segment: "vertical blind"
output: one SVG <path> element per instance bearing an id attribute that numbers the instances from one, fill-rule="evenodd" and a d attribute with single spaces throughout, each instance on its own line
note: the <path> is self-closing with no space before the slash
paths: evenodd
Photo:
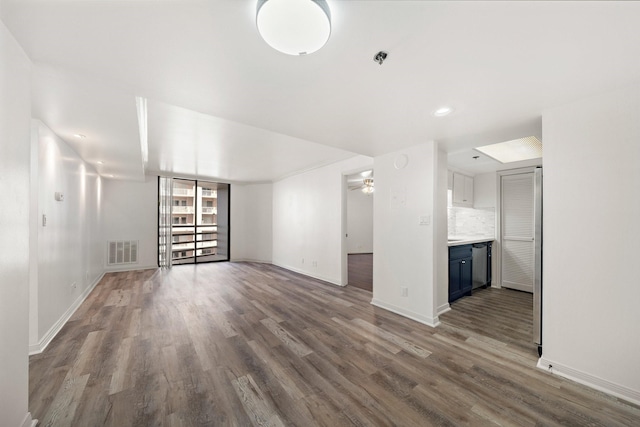
<path id="1" fill-rule="evenodd" d="M 172 265 L 172 239 L 171 220 L 172 198 L 172 188 L 173 182 L 172 178 L 159 176 L 159 214 L 158 223 L 159 227 L 158 236 L 158 247 L 159 267 L 169 269 Z"/>

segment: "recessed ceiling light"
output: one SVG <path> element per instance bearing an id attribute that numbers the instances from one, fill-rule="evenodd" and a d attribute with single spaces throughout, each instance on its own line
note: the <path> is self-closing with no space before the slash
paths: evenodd
<path id="1" fill-rule="evenodd" d="M 102 161 L 97 161 L 98 164 L 102 165 L 105 163 Z"/>
<path id="2" fill-rule="evenodd" d="M 448 115 L 452 113 L 453 112 L 453 108 L 452 107 L 444 106 L 442 107 L 441 107 L 434 112 L 433 115 L 437 117 L 443 117 Z"/>
<path id="3" fill-rule="evenodd" d="M 112 178 L 115 176 L 113 174 L 109 174 L 109 175 L 106 176 Z"/>
<path id="4" fill-rule="evenodd" d="M 502 163 L 507 163 L 525 160 L 536 159 L 542 157 L 542 142 L 533 136 L 523 138 L 475 148 L 478 151 Z"/>
<path id="5" fill-rule="evenodd" d="M 74 134 L 73 136 L 80 139 L 85 139 L 86 137 L 85 135 L 77 133 L 78 134 Z"/>

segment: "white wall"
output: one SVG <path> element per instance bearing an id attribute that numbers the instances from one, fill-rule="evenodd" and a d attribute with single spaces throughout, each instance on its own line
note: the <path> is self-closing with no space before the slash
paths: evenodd
<path id="1" fill-rule="evenodd" d="M 640 282 L 637 275 L 638 243 L 640 239 L 640 123 L 640 85 L 626 88 L 552 109 L 543 113 L 544 169 L 543 349 L 542 368 L 552 364 L 554 372 L 574 378 L 640 403 L 640 341 L 638 330 L 640 323 Z"/>
<path id="2" fill-rule="evenodd" d="M 137 264 L 113 266 L 105 268 L 109 271 L 135 269 L 157 268 L 158 264 L 157 248 L 158 244 L 158 176 L 145 176 L 145 182 L 140 182 L 113 180 L 104 180 L 104 190 L 102 214 L 103 228 L 103 246 L 106 250 L 107 242 L 117 240 L 139 240 L 139 258 Z M 106 254 L 103 262 L 106 267 Z"/>
<path id="3" fill-rule="evenodd" d="M 14 427 L 29 425 L 31 417 L 28 411 L 28 399 L 29 273 L 29 244 L 30 162 L 30 83 L 31 63 L 16 41 L 12 37 L 2 22 L 0 22 L 0 184 L 3 194 L 3 203 L 0 209 L 0 234 L 4 242 L 0 246 L 0 422 L 3 426 Z"/>
<path id="4" fill-rule="evenodd" d="M 447 224 L 448 220 L 447 213 L 447 190 L 448 186 L 447 153 L 440 147 L 438 147 L 436 164 L 437 166 L 436 185 L 434 205 L 434 227 L 435 227 L 433 244 L 434 248 L 436 268 L 435 303 L 436 316 L 450 310 L 448 299 L 449 293 L 449 273 L 448 268 L 449 262 L 449 258 L 447 242 L 448 235 Z"/>
<path id="5" fill-rule="evenodd" d="M 342 275 L 342 249 L 344 232 L 342 222 L 343 198 L 343 175 L 372 167 L 372 158 L 364 156 L 357 156 L 350 159 L 286 178 L 273 184 L 273 264 L 339 285 L 344 285 Z"/>
<path id="6" fill-rule="evenodd" d="M 349 254 L 368 253 L 373 253 L 373 204 L 374 194 L 368 195 L 359 190 L 355 190 L 347 192 L 347 250 Z"/>
<path id="7" fill-rule="evenodd" d="M 374 255 L 373 304 L 387 309 L 426 324 L 434 326 L 438 324 L 437 311 L 443 304 L 439 281 L 445 276 L 438 272 L 438 268 L 448 268 L 443 263 L 444 257 L 439 255 L 441 251 L 447 251 L 445 216 L 446 197 L 442 200 L 446 186 L 446 167 L 438 158 L 441 154 L 436 143 L 428 142 L 398 152 L 376 157 L 374 164 L 376 176 L 376 195 L 374 201 Z M 405 168 L 395 168 L 402 156 L 406 156 L 408 162 Z M 408 296 L 401 296 L 401 290 L 404 286 L 408 291 Z M 419 224 L 423 217 L 429 224 Z"/>
<path id="8" fill-rule="evenodd" d="M 273 234 L 272 230 L 273 222 L 273 184 L 249 184 L 245 185 L 231 184 L 231 261 L 253 261 L 270 263 L 272 259 Z"/>
<path id="9" fill-rule="evenodd" d="M 32 127 L 32 156 L 38 157 L 33 159 L 32 180 L 37 180 L 37 204 L 30 207 L 36 214 L 30 230 L 37 235 L 37 258 L 31 260 L 32 274 L 37 276 L 37 292 L 31 295 L 31 309 L 30 352 L 41 352 L 103 275 L 104 248 L 102 242 L 100 225 L 101 193 L 101 179 L 93 168 L 82 160 L 70 147 L 41 122 L 34 121 Z M 63 193 L 65 201 L 56 201 L 55 192 Z M 43 225 L 43 216 L 46 216 L 46 226 Z"/>
<path id="10" fill-rule="evenodd" d="M 488 173 L 478 174 L 474 176 L 474 208 L 478 209 L 481 208 L 496 208 L 497 186 L 497 176 L 496 172 L 492 172 Z"/>

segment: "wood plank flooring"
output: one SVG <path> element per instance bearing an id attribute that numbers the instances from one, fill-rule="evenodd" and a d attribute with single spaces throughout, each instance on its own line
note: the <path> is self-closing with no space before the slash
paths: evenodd
<path id="1" fill-rule="evenodd" d="M 373 288 L 373 254 L 369 253 L 367 254 L 348 254 L 348 286 L 354 286 L 371 292 Z"/>
<path id="2" fill-rule="evenodd" d="M 451 326 L 507 344 L 511 348 L 516 348 L 523 352 L 532 354 L 537 352 L 537 345 L 533 343 L 533 294 L 510 289 L 480 288 L 474 290 L 472 295 L 459 299 L 452 303 L 452 311 L 441 316 L 441 321 Z"/>
<path id="3" fill-rule="evenodd" d="M 536 351 L 503 338 L 503 332 L 489 333 L 460 314 L 459 304 L 477 304 L 472 298 L 460 300 L 438 328 L 431 328 L 370 305 L 371 293 L 352 287 L 340 288 L 269 265 L 249 263 L 217 263 L 174 267 L 170 272 L 157 270 L 107 274 L 42 355 L 30 357 L 30 410 L 43 426 L 343 426 L 576 425 L 607 426 L 640 425 L 640 408 L 535 368 Z M 512 301 L 488 290 L 486 296 L 507 307 L 518 305 Z M 504 337 L 513 335 L 505 328 Z"/>

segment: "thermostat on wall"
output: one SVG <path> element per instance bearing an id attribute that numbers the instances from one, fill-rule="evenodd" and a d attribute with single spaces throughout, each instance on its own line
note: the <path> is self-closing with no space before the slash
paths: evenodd
<path id="1" fill-rule="evenodd" d="M 61 192 L 55 192 L 55 200 L 58 201 L 64 201 L 64 194 Z"/>

